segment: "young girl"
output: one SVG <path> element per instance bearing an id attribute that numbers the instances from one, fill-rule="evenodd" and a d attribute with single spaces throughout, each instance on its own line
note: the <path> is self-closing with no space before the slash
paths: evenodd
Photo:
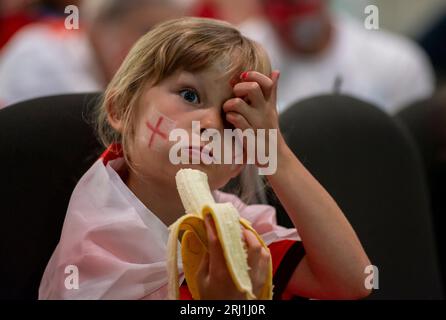
<path id="1" fill-rule="evenodd" d="M 202 130 L 215 129 L 222 133 L 224 128 L 255 129 L 279 129 L 276 107 L 276 95 L 279 72 L 271 70 L 267 55 L 258 44 L 242 36 L 239 31 L 229 24 L 215 20 L 194 18 L 183 18 L 166 22 L 156 27 L 137 42 L 107 88 L 103 101 L 98 110 L 98 132 L 108 149 L 80 180 L 71 197 L 60 241 L 45 270 L 39 291 L 40 299 L 167 299 L 166 245 L 169 233 L 168 227 L 185 212 L 175 186 L 175 174 L 180 168 L 189 167 L 205 171 L 217 202 L 232 202 L 244 218 L 250 221 L 269 247 L 269 253 L 250 232 L 243 232 L 248 252 L 248 261 L 254 292 L 264 284 L 269 258 L 273 260 L 275 299 L 296 296 L 319 298 L 353 299 L 367 296 L 364 270 L 370 263 L 352 228 L 335 202 L 303 166 L 287 146 L 279 131 L 277 143 L 277 170 L 267 179 L 299 232 L 276 225 L 274 208 L 266 205 L 245 205 L 237 196 L 217 191 L 243 170 L 243 165 L 223 164 L 205 164 L 173 165 L 169 158 L 169 150 L 176 143 L 168 139 L 171 130 L 180 128 L 192 135 L 192 121 L 199 121 Z M 200 297 L 204 299 L 244 299 L 232 283 L 212 221 L 206 221 L 209 251 L 198 271 Z M 183 282 L 180 293 L 183 299 L 191 298 Z M 196 152 L 189 147 L 191 157 Z"/>

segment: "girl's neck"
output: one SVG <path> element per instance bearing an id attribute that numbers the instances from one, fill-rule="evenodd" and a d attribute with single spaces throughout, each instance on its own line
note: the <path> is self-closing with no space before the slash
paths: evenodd
<path id="1" fill-rule="evenodd" d="M 133 170 L 129 170 L 126 178 L 125 183 L 129 188 L 149 210 L 151 210 L 162 222 L 168 226 L 175 222 L 178 218 L 184 214 L 184 209 L 177 191 L 176 191 L 175 186 L 165 184 L 165 182 L 149 178 L 140 178 Z"/>

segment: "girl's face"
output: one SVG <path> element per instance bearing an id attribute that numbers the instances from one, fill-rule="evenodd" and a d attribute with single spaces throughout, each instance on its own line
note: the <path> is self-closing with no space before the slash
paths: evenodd
<path id="1" fill-rule="evenodd" d="M 136 123 L 135 138 L 129 152 L 129 157 L 136 168 L 140 179 L 151 179 L 151 181 L 162 181 L 169 184 L 175 184 L 175 174 L 181 168 L 187 167 L 201 170 L 207 173 L 211 189 L 221 188 L 233 177 L 239 174 L 241 170 L 241 165 L 223 164 L 212 164 L 206 165 L 202 161 L 198 164 L 173 164 L 169 158 L 169 151 L 179 141 L 169 141 L 169 133 L 174 129 L 183 129 L 189 134 L 189 144 L 192 136 L 198 137 L 200 133 L 192 130 L 192 121 L 199 121 L 201 131 L 212 128 L 218 130 L 223 138 L 223 129 L 232 127 L 225 120 L 222 108 L 225 101 L 233 97 L 233 92 L 229 77 L 222 78 L 223 71 L 213 67 L 204 71 L 192 73 L 180 70 L 165 79 L 155 86 L 149 87 L 144 91 L 139 102 L 139 106 Z M 198 156 L 192 150 L 187 150 L 190 163 L 193 156 Z M 209 143 L 200 141 L 201 147 Z"/>

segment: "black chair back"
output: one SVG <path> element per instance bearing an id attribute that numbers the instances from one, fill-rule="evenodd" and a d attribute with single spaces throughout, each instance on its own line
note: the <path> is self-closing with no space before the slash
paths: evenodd
<path id="1" fill-rule="evenodd" d="M 1 247 L 0 254 L 2 281 L 0 292 L 0 299 L 36 299 L 41 278 L 48 261 L 58 242 L 67 208 L 71 194 L 78 180 L 98 157 L 103 149 L 96 138 L 92 127 L 87 120 L 94 105 L 98 100 L 99 94 L 75 94 L 40 98 L 22 102 L 0 110 L 0 161 L 2 170 L 0 184 L 0 212 L 2 216 L 1 231 Z"/>
<path id="2" fill-rule="evenodd" d="M 290 147 L 300 160 L 336 200 L 353 226 L 372 262 L 379 269 L 379 289 L 374 291 L 369 299 L 429 299 L 442 297 L 442 290 L 433 233 L 427 186 L 419 155 L 409 134 L 393 119 L 378 108 L 353 98 L 339 95 L 328 95 L 308 99 L 297 103 L 280 115 L 281 129 Z M 272 202 L 278 209 L 278 219 L 281 224 L 290 225 L 290 221 L 274 197 L 270 197 Z"/>

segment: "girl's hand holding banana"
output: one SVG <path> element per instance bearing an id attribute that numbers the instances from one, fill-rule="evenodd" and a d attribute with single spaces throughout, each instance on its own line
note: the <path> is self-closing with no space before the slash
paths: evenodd
<path id="1" fill-rule="evenodd" d="M 206 174 L 198 170 L 182 169 L 176 175 L 177 188 L 187 213 L 170 226 L 167 261 L 169 285 L 169 299 L 179 299 L 179 283 L 178 279 L 177 254 L 178 238 L 180 231 L 184 231 L 181 238 L 181 251 L 184 271 L 188 287 L 194 299 L 272 299 L 272 262 L 268 247 L 246 219 L 240 218 L 239 214 L 231 203 L 215 203 L 208 185 Z M 243 240 L 243 235 L 246 241 L 246 246 Z"/>
<path id="2" fill-rule="evenodd" d="M 208 235 L 208 250 L 201 262 L 196 275 L 200 297 L 202 300 L 242 300 L 246 299 L 246 295 L 239 291 L 234 284 L 227 267 L 222 248 L 213 220 L 208 216 L 205 220 L 206 231 Z M 244 229 L 243 232 L 244 239 L 247 247 L 248 255 L 249 274 L 251 279 L 254 295 L 259 296 L 267 278 L 270 257 L 270 253 L 261 244 L 251 231 Z"/>

